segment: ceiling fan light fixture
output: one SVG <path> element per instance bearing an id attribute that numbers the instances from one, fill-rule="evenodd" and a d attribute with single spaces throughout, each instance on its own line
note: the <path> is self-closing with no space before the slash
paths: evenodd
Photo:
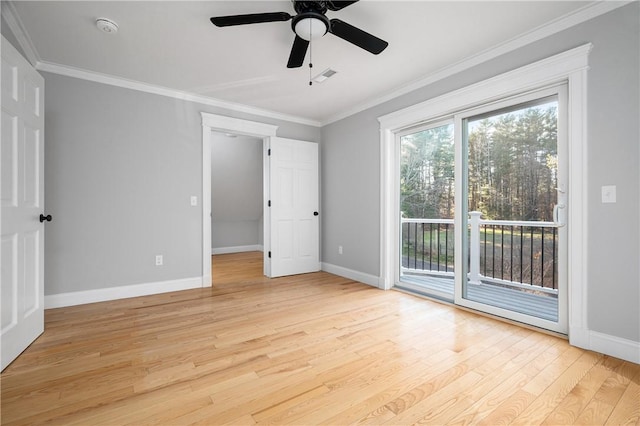
<path id="1" fill-rule="evenodd" d="M 319 38 L 323 36 L 327 33 L 328 29 L 328 24 L 326 21 L 315 16 L 310 16 L 308 17 L 303 17 L 297 20 L 294 24 L 294 30 L 297 35 L 301 38 L 308 41 Z"/>

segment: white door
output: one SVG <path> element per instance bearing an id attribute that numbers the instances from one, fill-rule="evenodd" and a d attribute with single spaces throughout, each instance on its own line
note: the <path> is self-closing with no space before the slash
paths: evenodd
<path id="1" fill-rule="evenodd" d="M 316 143 L 273 137 L 270 140 L 269 171 L 269 213 L 270 243 L 268 247 L 267 259 L 270 264 L 270 277 L 274 277 L 320 271 L 319 250 L 318 147 Z"/>
<path id="2" fill-rule="evenodd" d="M 0 168 L 1 182 L 1 246 L 0 250 L 1 264 L 0 306 L 1 312 L 1 370 L 9 364 L 44 331 L 44 301 L 43 278 L 44 226 L 40 218 L 44 202 L 44 176 L 43 171 L 44 149 L 43 143 L 44 119 L 44 80 L 3 36 L 1 58 L 2 103 Z"/>

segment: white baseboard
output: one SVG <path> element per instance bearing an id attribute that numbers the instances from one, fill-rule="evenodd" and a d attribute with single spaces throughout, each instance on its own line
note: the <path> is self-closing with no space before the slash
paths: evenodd
<path id="1" fill-rule="evenodd" d="M 640 342 L 630 340 L 578 327 L 570 327 L 569 334 L 569 341 L 571 345 L 585 349 L 594 351 L 639 364 L 640 364 Z"/>
<path id="2" fill-rule="evenodd" d="M 377 288 L 381 288 L 381 281 L 379 277 L 346 268 L 328 263 L 322 262 L 321 267 L 323 271 L 347 278 L 370 285 Z"/>
<path id="3" fill-rule="evenodd" d="M 247 245 L 245 246 L 236 246 L 232 247 L 212 248 L 211 251 L 211 255 L 224 254 L 235 253 L 255 251 L 264 251 L 263 245 Z"/>
<path id="4" fill-rule="evenodd" d="M 126 286 L 112 287 L 92 290 L 46 295 L 44 296 L 45 309 L 64 307 L 113 300 L 142 296 L 198 288 L 203 288 L 203 277 L 195 277 L 182 279 L 158 282 L 138 284 Z"/>
<path id="5" fill-rule="evenodd" d="M 630 340 L 597 332 L 591 330 L 589 335 L 590 344 L 588 349 L 628 361 L 638 364 L 640 364 L 640 342 Z"/>

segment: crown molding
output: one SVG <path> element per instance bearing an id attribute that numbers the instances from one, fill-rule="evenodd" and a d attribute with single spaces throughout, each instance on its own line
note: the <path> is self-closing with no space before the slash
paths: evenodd
<path id="1" fill-rule="evenodd" d="M 96 82 L 194 102 L 244 113 L 317 127 L 321 127 L 348 117 L 449 77 L 455 74 L 514 50 L 634 2 L 633 0 L 615 1 L 597 1 L 580 9 L 512 39 L 441 69 L 423 78 L 404 85 L 382 96 L 375 98 L 321 121 L 272 111 L 177 90 L 63 65 L 42 61 L 16 11 L 12 1 L 2 0 L 2 14 L 28 59 L 38 70 Z"/>
<path id="2" fill-rule="evenodd" d="M 40 61 L 40 57 L 21 20 L 20 19 L 18 14 L 12 1 L 4 0 L 1 3 L 1 10 L 2 16 L 18 42 L 28 61 L 34 66 Z"/>
<path id="3" fill-rule="evenodd" d="M 195 94 L 133 80 L 126 79 L 105 74 L 59 64 L 43 61 L 39 61 L 36 65 L 37 70 L 95 82 L 139 91 L 163 96 L 197 103 L 243 113 L 317 127 L 321 126 L 320 122 L 302 117 L 285 114 L 236 103 L 216 99 Z"/>
<path id="4" fill-rule="evenodd" d="M 634 2 L 627 0 L 622 1 L 597 1 L 581 8 L 571 13 L 558 18 L 521 35 L 453 64 L 445 67 L 423 78 L 402 86 L 388 93 L 333 116 L 321 122 L 322 126 L 333 123 L 411 92 L 439 81 L 517 49 L 609 12 Z"/>
<path id="5" fill-rule="evenodd" d="M 27 59 L 37 70 L 100 83 L 159 95 L 184 100 L 267 118 L 271 118 L 316 127 L 321 127 L 321 122 L 302 117 L 272 111 L 217 99 L 128 79 L 113 76 L 64 65 L 43 61 L 40 57 L 20 18 L 12 0 L 1 0 L 1 12 L 5 21 L 16 38 Z"/>

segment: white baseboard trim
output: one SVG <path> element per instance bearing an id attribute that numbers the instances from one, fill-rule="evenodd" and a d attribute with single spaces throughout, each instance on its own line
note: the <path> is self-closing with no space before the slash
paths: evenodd
<path id="1" fill-rule="evenodd" d="M 640 364 L 640 342 L 637 342 L 630 340 L 597 332 L 593 331 L 590 331 L 590 345 L 589 349 L 598 352 L 618 358 L 638 364 Z"/>
<path id="2" fill-rule="evenodd" d="M 360 282 L 370 285 L 377 288 L 381 288 L 381 281 L 379 277 L 350 269 L 328 263 L 322 262 L 321 265 L 321 269 L 326 272 L 330 273 Z"/>
<path id="3" fill-rule="evenodd" d="M 640 342 L 630 340 L 578 327 L 571 327 L 569 333 L 569 341 L 571 345 L 584 349 L 594 351 L 639 364 L 640 364 Z"/>
<path id="4" fill-rule="evenodd" d="M 235 246 L 231 247 L 211 248 L 211 255 L 224 254 L 235 253 L 255 251 L 264 251 L 263 245 L 246 245 L 244 246 Z"/>
<path id="5" fill-rule="evenodd" d="M 143 296 L 203 287 L 203 277 L 195 277 L 182 279 L 114 287 L 83 291 L 64 293 L 49 295 L 45 295 L 44 299 L 45 309 L 57 308 L 120 299 Z"/>

